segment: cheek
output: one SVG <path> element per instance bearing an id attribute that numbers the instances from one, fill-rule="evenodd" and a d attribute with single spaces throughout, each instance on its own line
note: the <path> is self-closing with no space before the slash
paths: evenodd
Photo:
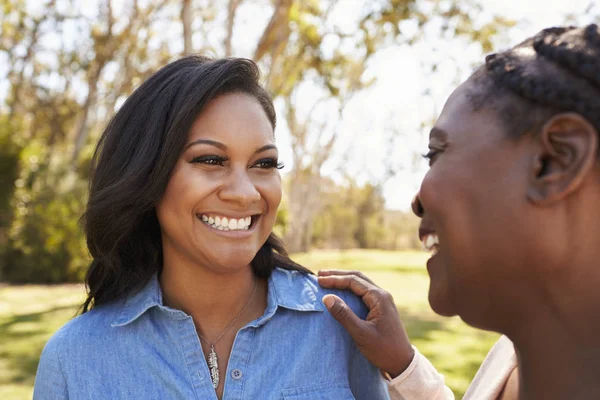
<path id="1" fill-rule="evenodd" d="M 476 258 L 476 254 L 481 245 L 478 241 L 478 234 L 479 228 L 476 223 L 477 217 L 474 204 L 468 191 L 470 179 L 463 175 L 456 173 L 447 173 L 453 169 L 441 165 L 436 165 L 428 172 L 423 181 L 420 191 L 420 198 L 426 214 L 431 221 L 440 239 L 440 257 L 444 258 L 444 263 L 449 270 L 468 268 L 469 260 Z"/>
<path id="2" fill-rule="evenodd" d="M 278 173 L 275 175 L 258 180 L 256 186 L 261 195 L 267 204 L 269 209 L 269 213 L 276 213 L 281 201 L 282 197 L 282 189 L 281 178 Z"/>
<path id="3" fill-rule="evenodd" d="M 211 194 L 219 184 L 219 179 L 212 177 L 188 164 L 181 162 L 177 164 L 172 173 L 164 193 L 156 207 L 157 213 L 159 219 L 182 214 L 191 215 L 199 202 Z"/>

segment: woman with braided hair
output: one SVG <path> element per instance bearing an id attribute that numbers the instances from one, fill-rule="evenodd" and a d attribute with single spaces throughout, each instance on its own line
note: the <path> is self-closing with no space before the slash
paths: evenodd
<path id="1" fill-rule="evenodd" d="M 426 266 L 430 277 L 429 301 L 434 311 L 445 316 L 457 315 L 474 327 L 504 334 L 489 354 L 464 398 L 472 400 L 501 399 L 600 399 L 600 245 L 600 169 L 599 146 L 600 118 L 600 31 L 595 24 L 583 28 L 567 27 L 546 29 L 509 50 L 488 56 L 484 65 L 452 93 L 430 134 L 429 151 L 430 168 L 413 203 L 413 210 L 422 220 L 418 235 L 433 254 Z M 323 300 L 332 314 L 346 327 L 367 359 L 390 375 L 392 391 L 396 399 L 448 399 L 454 397 L 432 365 L 412 347 L 401 324 L 393 299 L 361 274 L 321 271 L 320 284 L 327 287 L 347 288 L 360 295 L 371 311 L 364 322 L 355 317 L 342 300 L 330 295 Z"/>

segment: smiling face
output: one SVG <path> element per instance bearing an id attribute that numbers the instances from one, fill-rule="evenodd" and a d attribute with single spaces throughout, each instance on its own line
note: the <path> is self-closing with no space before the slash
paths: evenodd
<path id="1" fill-rule="evenodd" d="M 430 169 L 423 181 L 420 191 L 413 204 L 413 210 L 423 219 L 419 234 L 424 244 L 434 253 L 427 265 L 431 280 L 429 295 L 430 304 L 437 313 L 449 316 L 458 314 L 467 322 L 477 326 L 482 321 L 480 317 L 508 297 L 507 293 L 522 281 L 522 266 L 527 264 L 529 255 L 536 250 L 533 243 L 540 234 L 535 227 L 537 215 L 528 202 L 526 193 L 534 160 L 531 134 L 518 139 L 509 139 L 503 124 L 494 110 L 485 108 L 475 111 L 469 97 L 479 88 L 471 81 L 467 81 L 451 95 L 430 135 L 429 148 Z"/>
<path id="2" fill-rule="evenodd" d="M 185 261 L 221 273 L 232 272 L 248 266 L 271 232 L 282 195 L 281 180 L 278 168 L 278 153 L 274 143 L 273 127 L 259 102 L 253 97 L 246 94 L 235 93 L 222 95 L 214 99 L 202 110 L 190 129 L 185 147 L 175 166 L 164 194 L 156 209 L 161 231 L 164 257 Z"/>

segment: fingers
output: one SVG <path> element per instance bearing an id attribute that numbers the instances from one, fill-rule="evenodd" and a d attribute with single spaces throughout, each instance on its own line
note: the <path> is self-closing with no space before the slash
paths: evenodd
<path id="1" fill-rule="evenodd" d="M 365 337 L 368 332 L 367 327 L 367 323 L 359 318 L 342 299 L 334 295 L 329 294 L 323 297 L 323 302 L 330 313 L 348 332 L 355 342 L 359 343 Z"/>
<path id="2" fill-rule="evenodd" d="M 369 290 L 373 290 L 376 286 L 355 275 L 339 276 L 322 276 L 318 277 L 318 281 L 321 286 L 333 289 L 349 290 L 358 296 L 363 297 Z"/>
<path id="3" fill-rule="evenodd" d="M 360 271 L 350 270 L 338 270 L 332 269 L 334 270 L 322 270 L 318 271 L 318 275 L 319 277 L 324 276 L 343 276 L 354 275 L 364 280 L 365 281 L 375 285 L 373 281 L 361 272 Z"/>
<path id="4" fill-rule="evenodd" d="M 384 305 L 388 306 L 391 305 L 395 310 L 395 304 L 391 294 L 371 283 L 355 275 L 347 275 L 343 276 L 335 275 L 330 276 L 318 276 L 318 282 L 321 286 L 332 289 L 349 290 L 361 298 L 369 310 L 371 310 L 377 305 L 383 306 Z"/>

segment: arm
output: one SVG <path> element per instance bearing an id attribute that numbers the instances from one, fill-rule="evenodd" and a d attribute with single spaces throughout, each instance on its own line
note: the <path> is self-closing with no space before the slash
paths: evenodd
<path id="1" fill-rule="evenodd" d="M 390 375 L 391 380 L 389 384 L 391 399 L 396 400 L 441 400 L 454 399 L 452 392 L 445 386 L 443 378 L 427 360 L 412 347 L 399 316 L 392 296 L 381 289 L 359 272 L 337 271 L 319 271 L 319 283 L 322 287 L 350 290 L 362 299 L 369 311 L 365 320 L 360 319 L 342 299 L 333 295 L 326 295 L 322 301 L 334 318 L 340 322 L 353 338 L 358 348 L 365 358 L 382 371 Z"/>
<path id="2" fill-rule="evenodd" d="M 443 375 L 439 374 L 427 358 L 420 354 L 415 347 L 415 354 L 411 363 L 405 371 L 400 375 L 388 382 L 390 395 L 392 400 L 418 400 L 422 399 L 441 400 L 454 400 L 454 396 L 452 392 L 445 384 Z"/>
<path id="3" fill-rule="evenodd" d="M 58 344 L 60 338 L 55 335 L 49 340 L 45 346 L 40 359 L 35 380 L 33 400 L 42 400 L 51 399 L 53 400 L 68 399 L 67 385 L 60 365 Z"/>

